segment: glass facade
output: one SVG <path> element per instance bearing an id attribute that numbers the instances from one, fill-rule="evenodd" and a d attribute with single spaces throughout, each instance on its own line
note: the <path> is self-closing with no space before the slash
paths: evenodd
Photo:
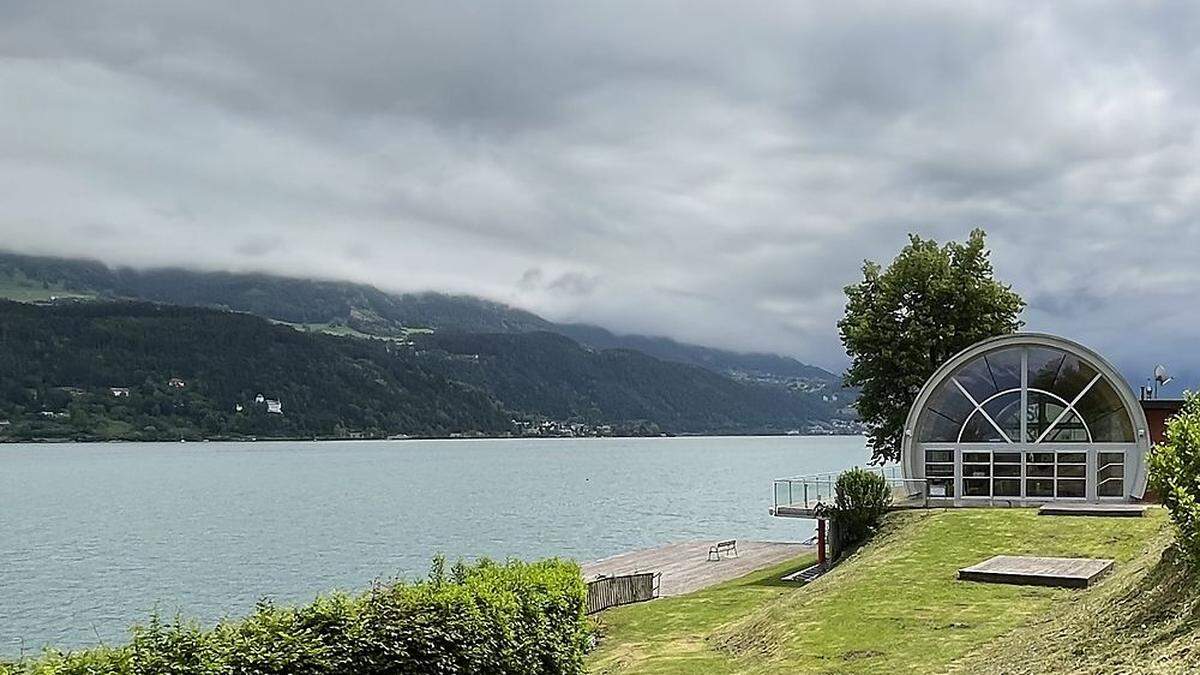
<path id="1" fill-rule="evenodd" d="M 1067 352 L 1041 347 L 1012 347 L 981 355 L 960 367 L 940 384 L 930 397 L 921 416 L 918 440 L 924 443 L 1135 443 L 1131 418 L 1114 386 L 1093 367 Z"/>
<path id="2" fill-rule="evenodd" d="M 929 487 L 929 496 L 964 502 L 972 500 L 1036 501 L 1126 499 L 1131 491 L 1129 464 L 1131 458 L 1140 461 L 1141 446 L 1135 432 L 1135 417 L 1119 389 L 1125 383 L 1112 381 L 1097 364 L 1074 350 L 1037 344 L 1010 344 L 977 353 L 930 386 L 908 442 Z"/>

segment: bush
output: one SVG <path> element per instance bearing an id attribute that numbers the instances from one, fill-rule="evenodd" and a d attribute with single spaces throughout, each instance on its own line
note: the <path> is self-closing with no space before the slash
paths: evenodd
<path id="1" fill-rule="evenodd" d="M 575 563 L 560 561 L 458 564 L 447 574 L 438 558 L 427 581 L 379 584 L 360 596 L 330 595 L 299 608 L 279 607 L 263 601 L 250 616 L 205 630 L 192 622 L 165 623 L 154 617 L 146 625 L 135 627 L 129 645 L 68 653 L 50 651 L 38 659 L 0 667 L 0 675 L 317 675 L 428 673 L 533 674 L 581 672 L 586 639 L 585 604 L 586 590 L 579 567 Z"/>
<path id="2" fill-rule="evenodd" d="M 1150 487 L 1161 499 L 1177 529 L 1177 546 L 1187 557 L 1192 567 L 1200 567 L 1200 394 L 1185 393 L 1185 402 L 1179 414 L 1167 423 L 1166 442 L 1153 447 L 1148 459 Z"/>
<path id="3" fill-rule="evenodd" d="M 835 484 L 835 499 L 833 505 L 825 505 L 819 509 L 819 516 L 830 519 L 833 553 L 835 558 L 842 552 L 862 543 L 871 535 L 890 506 L 892 498 L 891 489 L 884 477 L 880 474 L 856 467 L 840 473 Z"/>

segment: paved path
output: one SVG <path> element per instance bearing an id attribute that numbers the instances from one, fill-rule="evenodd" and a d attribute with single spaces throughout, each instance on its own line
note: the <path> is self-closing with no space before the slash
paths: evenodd
<path id="1" fill-rule="evenodd" d="M 738 558 L 724 556 L 718 561 L 709 561 L 707 553 L 715 541 L 694 541 L 669 544 L 651 549 L 628 552 L 597 561 L 582 565 L 585 579 L 590 579 L 600 574 L 613 575 L 652 571 L 661 572 L 660 595 L 667 596 L 685 594 L 815 551 L 814 547 L 803 544 L 738 540 Z"/>

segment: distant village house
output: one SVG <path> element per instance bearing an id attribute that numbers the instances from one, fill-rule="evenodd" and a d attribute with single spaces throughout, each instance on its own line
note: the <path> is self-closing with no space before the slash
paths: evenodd
<path id="1" fill-rule="evenodd" d="M 186 388 L 186 383 L 183 379 L 176 377 L 172 377 L 168 382 L 168 386 L 172 388 Z"/>
<path id="2" fill-rule="evenodd" d="M 130 389 L 123 387 L 110 387 L 110 391 L 113 397 L 128 397 L 130 394 Z"/>
<path id="3" fill-rule="evenodd" d="M 273 399 L 266 399 L 265 402 L 267 408 L 267 412 L 271 414 L 282 414 L 282 406 L 281 401 Z"/>

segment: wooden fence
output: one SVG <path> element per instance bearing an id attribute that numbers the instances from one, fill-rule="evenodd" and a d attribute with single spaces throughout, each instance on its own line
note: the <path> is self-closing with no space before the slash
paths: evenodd
<path id="1" fill-rule="evenodd" d="M 649 600 L 658 597 L 660 584 L 661 573 L 649 572 L 627 575 L 599 577 L 587 583 L 587 614 L 592 614 L 612 607 Z"/>

